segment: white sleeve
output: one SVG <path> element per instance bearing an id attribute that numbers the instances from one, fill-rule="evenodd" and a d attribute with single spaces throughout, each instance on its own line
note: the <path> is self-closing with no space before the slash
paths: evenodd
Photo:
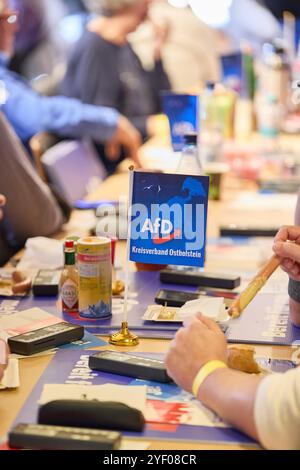
<path id="1" fill-rule="evenodd" d="M 260 441 L 265 448 L 271 450 L 300 450 L 300 367 L 283 374 L 277 374 L 270 376 L 263 380 L 259 387 L 256 397 L 255 404 L 255 418 L 256 426 Z"/>

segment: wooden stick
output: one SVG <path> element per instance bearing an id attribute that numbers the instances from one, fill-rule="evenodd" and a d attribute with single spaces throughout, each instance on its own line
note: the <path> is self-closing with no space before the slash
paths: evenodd
<path id="1" fill-rule="evenodd" d="M 257 294 L 280 265 L 281 259 L 275 255 L 262 267 L 262 268 L 252 280 L 244 291 L 235 299 L 228 312 L 229 315 L 233 318 L 238 318 L 245 309 L 255 297 Z"/>

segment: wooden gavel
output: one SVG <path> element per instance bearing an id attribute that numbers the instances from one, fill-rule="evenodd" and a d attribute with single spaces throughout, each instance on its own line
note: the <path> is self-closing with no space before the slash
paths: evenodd
<path id="1" fill-rule="evenodd" d="M 261 269 L 257 274 L 251 281 L 245 290 L 235 299 L 228 312 L 229 315 L 233 318 L 238 318 L 245 309 L 255 297 L 262 288 L 266 283 L 271 276 L 277 269 L 281 265 L 281 260 L 278 256 L 274 255 Z"/>

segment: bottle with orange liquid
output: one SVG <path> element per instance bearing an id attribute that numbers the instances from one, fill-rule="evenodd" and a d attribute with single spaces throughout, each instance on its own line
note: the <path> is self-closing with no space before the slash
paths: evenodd
<path id="1" fill-rule="evenodd" d="M 76 261 L 76 251 L 74 241 L 70 240 L 66 240 L 64 247 L 65 265 L 61 276 L 60 283 L 60 294 L 62 302 L 62 309 L 63 313 L 68 314 L 77 314 L 79 311 L 78 285 L 79 281 L 78 272 Z"/>

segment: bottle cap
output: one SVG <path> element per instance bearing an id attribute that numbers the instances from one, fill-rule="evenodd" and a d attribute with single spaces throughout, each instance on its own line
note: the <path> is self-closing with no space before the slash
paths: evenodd
<path id="1" fill-rule="evenodd" d="M 65 243 L 65 248 L 69 249 L 74 248 L 74 241 L 72 240 L 67 240 Z"/>
<path id="2" fill-rule="evenodd" d="M 215 89 L 216 83 L 213 81 L 207 81 L 206 84 L 206 89 L 213 91 Z"/>
<path id="3" fill-rule="evenodd" d="M 185 134 L 184 136 L 184 140 L 185 144 L 192 144 L 197 145 L 198 139 L 198 135 L 195 133 L 191 133 L 189 134 Z"/>

